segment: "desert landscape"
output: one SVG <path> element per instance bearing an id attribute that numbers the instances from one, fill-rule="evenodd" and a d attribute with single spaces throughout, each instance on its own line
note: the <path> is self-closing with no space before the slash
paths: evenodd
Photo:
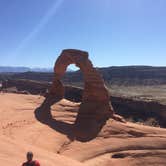
<path id="1" fill-rule="evenodd" d="M 22 83 L 18 86 L 19 80 L 12 82 L 12 86 L 2 88 L 0 99 L 1 108 L 0 125 L 0 161 L 4 166 L 15 165 L 20 165 L 25 159 L 25 155 L 28 150 L 33 151 L 36 159 L 40 161 L 41 165 L 47 165 L 51 166 L 60 165 L 65 166 L 69 165 L 106 166 L 123 166 L 148 165 L 166 165 L 166 130 L 163 128 L 145 125 L 145 124 L 129 122 L 122 117 L 116 114 L 116 107 L 111 107 L 111 100 L 108 90 L 103 87 L 104 83 L 101 77 L 88 59 L 87 53 L 76 50 L 64 50 L 54 66 L 55 76 L 52 85 L 35 83 L 22 80 L 34 87 L 38 86 L 41 91 L 43 85 L 45 89 L 50 88 L 49 92 L 45 91 L 45 95 L 31 94 L 21 90 L 17 87 L 23 88 Z M 64 73 L 66 68 L 70 63 L 75 63 L 78 65 L 84 64 L 81 69 L 84 74 L 85 83 L 84 91 L 77 88 L 70 87 L 65 87 L 58 81 Z M 148 99 L 146 89 L 138 92 L 136 88 L 128 87 L 124 91 L 120 90 L 115 93 L 110 87 L 110 91 L 114 94 L 114 98 L 120 96 L 125 99 L 127 97 L 128 99 L 134 96 L 138 100 L 155 100 L 152 94 L 150 99 Z M 64 90 L 67 90 L 67 96 L 78 97 L 81 92 L 82 98 L 76 102 L 65 98 Z M 131 96 L 127 92 L 130 88 Z M 92 72 L 88 76 L 88 71 Z M 11 91 L 14 89 L 15 84 L 15 91 Z M 97 80 L 99 83 L 95 84 Z M 163 99 L 165 97 L 159 96 Z"/>
<path id="2" fill-rule="evenodd" d="M 46 0 L 0 0 L 0 166 L 166 166 L 166 49 L 166 0 Z"/>
<path id="3" fill-rule="evenodd" d="M 31 150 L 34 152 L 35 158 L 39 160 L 42 165 L 47 165 L 51 166 L 58 165 L 66 166 L 74 165 L 79 166 L 83 165 L 96 166 L 101 165 L 106 166 L 113 165 L 117 166 L 122 165 L 165 165 L 166 163 L 165 159 L 166 153 L 166 130 L 164 129 L 140 125 L 128 122 L 126 123 L 121 123 L 111 119 L 107 121 L 106 125 L 104 126 L 102 130 L 96 138 L 88 142 L 81 142 L 76 140 L 72 141 L 68 137 L 72 132 L 73 124 L 77 115 L 78 105 L 67 100 L 63 100 L 52 106 L 51 112 L 55 121 L 51 126 L 42 123 L 35 118 L 34 114 L 34 110 L 42 104 L 44 98 L 37 95 L 9 94 L 0 94 L 1 108 L 1 114 L 0 119 L 1 123 L 0 146 L 1 146 L 0 151 L 1 156 L 0 159 L 1 163 L 6 166 L 15 165 L 20 165 L 25 159 L 25 155 L 27 151 Z"/>

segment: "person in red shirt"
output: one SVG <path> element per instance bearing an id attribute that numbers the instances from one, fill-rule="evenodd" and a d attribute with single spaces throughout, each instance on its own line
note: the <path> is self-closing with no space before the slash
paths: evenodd
<path id="1" fill-rule="evenodd" d="M 27 156 L 27 161 L 22 164 L 22 166 L 40 166 L 40 164 L 37 160 L 33 160 L 33 153 L 31 152 L 27 152 L 26 158 Z"/>

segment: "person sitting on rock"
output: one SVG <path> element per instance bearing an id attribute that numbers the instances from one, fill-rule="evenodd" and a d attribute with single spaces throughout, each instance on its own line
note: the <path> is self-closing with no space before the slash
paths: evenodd
<path id="1" fill-rule="evenodd" d="M 33 153 L 31 152 L 27 152 L 26 158 L 27 156 L 27 161 L 22 164 L 22 166 L 40 166 L 40 164 L 37 160 L 33 160 Z"/>

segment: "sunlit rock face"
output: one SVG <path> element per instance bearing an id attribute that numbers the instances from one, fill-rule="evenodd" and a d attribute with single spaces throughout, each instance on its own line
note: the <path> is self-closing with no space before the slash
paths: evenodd
<path id="1" fill-rule="evenodd" d="M 75 123 L 75 135 L 78 139 L 83 140 L 87 140 L 92 138 L 95 137 L 107 120 L 111 117 L 113 117 L 113 109 L 110 102 L 109 95 L 109 94 L 102 78 L 98 71 L 94 68 L 92 62 L 89 60 L 87 52 L 73 49 L 66 49 L 68 50 L 63 50 L 61 54 L 58 58 L 55 64 L 54 71 L 55 74 L 52 86 L 49 94 L 55 98 L 60 100 L 64 98 L 65 91 L 62 83 L 61 80 L 65 73 L 67 68 L 69 64 L 74 64 L 78 67 L 79 67 L 83 74 L 84 78 L 84 90 L 82 98 L 82 102 L 79 109 L 77 117 Z"/>

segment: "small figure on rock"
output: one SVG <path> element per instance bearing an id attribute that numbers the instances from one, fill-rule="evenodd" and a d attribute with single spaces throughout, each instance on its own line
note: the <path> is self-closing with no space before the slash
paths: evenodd
<path id="1" fill-rule="evenodd" d="M 22 166 L 40 166 L 40 164 L 37 160 L 33 160 L 33 153 L 31 152 L 27 152 L 26 158 L 27 156 L 27 161 L 22 164 Z"/>

